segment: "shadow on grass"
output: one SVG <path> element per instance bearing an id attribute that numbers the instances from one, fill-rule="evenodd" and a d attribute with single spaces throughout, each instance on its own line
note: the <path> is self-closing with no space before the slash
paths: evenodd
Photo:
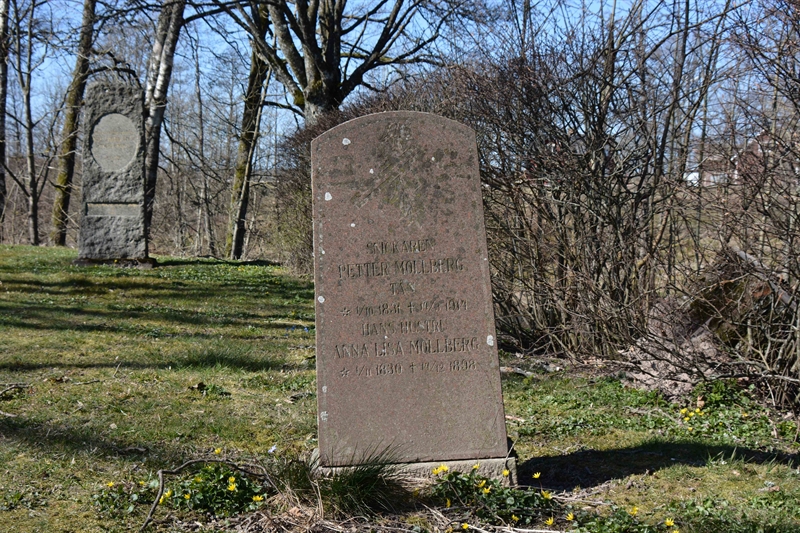
<path id="1" fill-rule="evenodd" d="M 98 332 L 139 334 L 152 337 L 153 322 L 161 322 L 167 327 L 177 324 L 187 326 L 251 326 L 255 324 L 261 329 L 283 330 L 287 325 L 266 320 L 297 320 L 290 312 L 261 315 L 250 313 L 237 313 L 220 317 L 212 311 L 202 313 L 164 308 L 149 310 L 138 308 L 120 310 L 108 309 L 88 309 L 55 304 L 51 306 L 37 305 L 7 305 L 0 301 L 0 325 L 10 327 L 43 331 L 60 330 L 74 332 Z M 194 333 L 181 333 L 180 336 L 201 338 L 217 336 L 221 333 Z M 141 324 L 137 325 L 130 322 L 137 319 L 148 321 L 148 326 Z M 249 336 L 241 336 L 242 339 L 253 338 Z"/>
<path id="2" fill-rule="evenodd" d="M 262 260 L 240 261 L 235 261 L 215 258 L 206 256 L 208 257 L 186 258 L 158 258 L 158 267 L 183 266 L 225 265 L 234 266 L 269 266 L 278 267 L 282 264 L 276 261 Z"/>
<path id="3" fill-rule="evenodd" d="M 735 458 L 746 462 L 760 464 L 782 464 L 793 467 L 800 463 L 800 454 L 772 453 L 746 448 L 727 445 L 711 445 L 698 441 L 671 441 L 655 439 L 639 446 L 607 450 L 583 450 L 563 455 L 536 457 L 525 461 L 518 466 L 518 477 L 520 485 L 541 486 L 553 490 L 568 491 L 578 487 L 585 489 L 598 486 L 608 481 L 623 479 L 629 476 L 650 473 L 677 465 L 704 466 L 715 460 Z M 542 477 L 534 481 L 532 474 L 541 471 Z"/>
<path id="4" fill-rule="evenodd" d="M 307 370 L 305 362 L 290 362 L 283 358 L 261 356 L 253 350 L 232 349 L 227 347 L 206 347 L 181 355 L 173 356 L 164 360 L 151 362 L 118 360 L 108 361 L 99 361 L 90 359 L 85 362 L 77 362 L 61 363 L 54 361 L 46 361 L 39 363 L 15 360 L 0 362 L 0 371 L 11 371 L 18 372 L 35 371 L 45 369 L 87 369 L 114 368 L 140 370 L 148 369 L 161 370 L 169 368 L 176 369 L 225 369 L 255 372 L 297 370 Z"/>
<path id="5" fill-rule="evenodd" d="M 36 422 L 19 417 L 17 418 L 0 418 L 0 436 L 4 440 L 8 440 L 36 448 L 53 455 L 82 453 L 116 458 L 132 462 L 144 462 L 154 468 L 160 468 L 165 464 L 178 463 L 186 452 L 174 445 L 165 446 L 163 442 L 159 443 L 117 439 L 103 436 L 97 432 L 97 428 L 88 426 L 79 427 Z"/>

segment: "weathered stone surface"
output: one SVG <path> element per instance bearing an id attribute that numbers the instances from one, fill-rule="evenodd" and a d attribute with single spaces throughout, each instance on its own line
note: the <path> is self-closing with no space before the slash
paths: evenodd
<path id="1" fill-rule="evenodd" d="M 91 85 L 86 92 L 84 114 L 84 129 L 82 207 L 79 241 L 79 259 L 104 260 L 129 258 L 138 259 L 147 258 L 148 252 L 144 222 L 144 145 L 143 96 L 140 89 L 124 83 L 102 82 Z"/>
<path id="2" fill-rule="evenodd" d="M 388 448 L 399 463 L 505 458 L 507 449 L 477 154 L 474 133 L 464 125 L 432 115 L 412 112 L 393 112 L 367 116 L 342 124 L 312 142 L 312 182 L 314 234 L 320 463 L 324 466 L 339 466 L 357 463 L 375 452 Z"/>

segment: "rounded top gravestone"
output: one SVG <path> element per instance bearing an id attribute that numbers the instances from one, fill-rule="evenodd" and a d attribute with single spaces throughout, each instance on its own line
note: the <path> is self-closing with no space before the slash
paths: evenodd
<path id="1" fill-rule="evenodd" d="M 112 113 L 103 116 L 93 127 L 91 137 L 91 154 L 104 172 L 118 172 L 125 168 L 136 156 L 139 146 L 139 132 L 131 119 L 124 115 L 117 113 Z"/>
<path id="2" fill-rule="evenodd" d="M 365 116 L 338 126 L 312 141 L 312 193 L 313 197 L 320 464 L 325 468 L 354 464 L 386 448 L 397 463 L 505 458 L 508 454 L 475 135 L 468 127 L 441 117 L 417 112 L 392 112 Z"/>

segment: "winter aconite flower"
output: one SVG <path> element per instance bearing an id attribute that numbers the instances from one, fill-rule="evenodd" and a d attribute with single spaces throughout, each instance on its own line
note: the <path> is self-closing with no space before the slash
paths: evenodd
<path id="1" fill-rule="evenodd" d="M 504 469 L 502 472 L 503 477 L 508 477 L 510 473 L 511 472 L 507 469 Z"/>
<path id="2" fill-rule="evenodd" d="M 674 520 L 670 518 L 669 518 L 664 521 L 665 526 L 670 527 L 674 526 Z"/>
<path id="3" fill-rule="evenodd" d="M 549 517 L 545 522 L 546 525 L 550 526 L 554 524 L 554 519 L 553 517 Z"/>
<path id="4" fill-rule="evenodd" d="M 450 508 L 451 506 L 451 501 L 448 497 L 446 500 L 446 508 Z"/>
<path id="5" fill-rule="evenodd" d="M 474 470 L 478 470 L 480 468 L 480 464 L 478 463 L 477 463 L 472 466 L 473 471 Z"/>
<path id="6" fill-rule="evenodd" d="M 111 482 L 106 483 L 106 485 L 108 488 L 112 488 L 114 486 L 114 482 L 113 481 L 109 481 Z"/>
<path id="7" fill-rule="evenodd" d="M 633 508 L 628 511 L 631 516 L 636 516 L 638 513 L 638 507 L 634 506 Z"/>
<path id="8" fill-rule="evenodd" d="M 477 484 L 477 488 L 483 488 L 485 486 L 486 482 L 486 480 L 482 480 Z"/>
<path id="9" fill-rule="evenodd" d="M 535 472 L 532 477 L 535 479 L 539 479 L 541 475 L 541 473 L 539 472 Z"/>
<path id="10" fill-rule="evenodd" d="M 236 491 L 237 489 L 237 487 L 235 483 L 230 483 L 227 488 L 228 491 Z"/>
<path id="11" fill-rule="evenodd" d="M 446 464 L 442 464 L 438 467 L 433 469 L 433 471 L 432 471 L 434 475 L 440 475 L 440 474 L 448 472 L 449 468 Z"/>
<path id="12" fill-rule="evenodd" d="M 575 518 L 573 513 L 571 512 L 567 514 L 566 519 L 568 521 L 573 521 L 574 519 Z"/>
<path id="13" fill-rule="evenodd" d="M 228 478 L 228 483 L 230 484 L 234 484 L 236 482 L 236 478 L 232 476 Z"/>
<path id="14" fill-rule="evenodd" d="M 512 513 L 511 520 L 515 522 L 519 521 L 520 519 L 519 517 L 513 514 Z"/>
<path id="15" fill-rule="evenodd" d="M 222 453 L 222 449 L 221 448 L 217 448 L 214 450 L 214 454 L 218 455 Z"/>
<path id="16" fill-rule="evenodd" d="M 469 529 L 469 525 L 466 523 L 462 523 L 461 527 L 464 531 L 465 530 Z"/>
<path id="17" fill-rule="evenodd" d="M 260 502 L 264 500 L 264 497 L 261 495 L 254 495 L 251 499 L 255 502 Z"/>
<path id="18" fill-rule="evenodd" d="M 189 500 L 191 496 L 189 495 L 191 494 L 187 493 L 183 495 L 185 500 Z"/>
<path id="19" fill-rule="evenodd" d="M 484 493 L 482 494 L 489 494 L 491 490 L 491 487 L 485 487 L 487 488 L 483 488 L 482 492 Z"/>
<path id="20" fill-rule="evenodd" d="M 542 491 L 542 496 L 545 500 L 549 500 L 552 499 L 552 496 L 550 492 L 548 491 Z"/>

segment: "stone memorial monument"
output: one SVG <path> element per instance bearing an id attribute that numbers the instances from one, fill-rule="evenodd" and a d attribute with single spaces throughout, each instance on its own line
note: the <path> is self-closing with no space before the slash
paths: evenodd
<path id="1" fill-rule="evenodd" d="M 477 462 L 485 475 L 496 475 L 513 465 L 508 456 L 475 134 L 470 128 L 439 116 L 414 112 L 390 112 L 366 116 L 335 127 L 311 142 L 315 278 L 318 411 L 320 466 L 328 468 L 356 464 L 384 450 L 396 461 L 421 472 L 442 463 L 468 470 Z"/>
<path id="2" fill-rule="evenodd" d="M 123 82 L 97 82 L 87 88 L 84 109 L 84 129 L 82 199 L 82 208 L 80 226 L 78 263 L 89 264 L 98 262 L 123 261 L 147 266 L 153 263 L 149 258 L 144 215 L 144 150 L 143 95 L 140 88 Z"/>

